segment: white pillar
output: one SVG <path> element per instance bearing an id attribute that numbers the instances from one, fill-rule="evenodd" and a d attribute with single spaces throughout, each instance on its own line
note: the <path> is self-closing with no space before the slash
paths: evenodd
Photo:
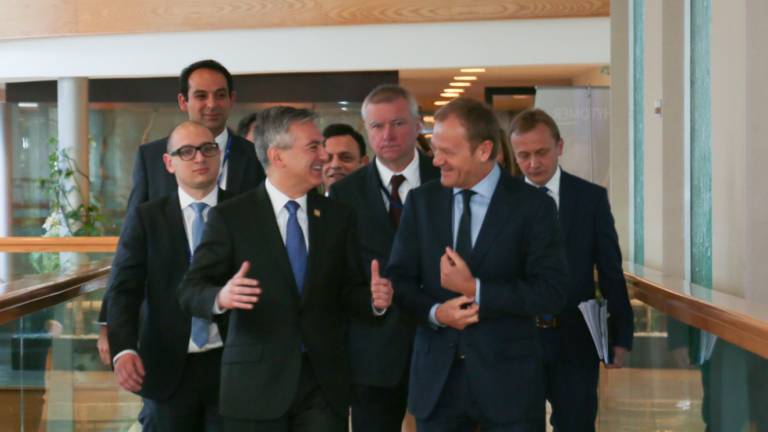
<path id="1" fill-rule="evenodd" d="M 69 203 L 74 209 L 82 203 L 88 204 L 89 200 L 89 186 L 88 182 L 89 170 L 88 108 L 88 80 L 84 78 L 59 78 L 58 83 L 58 150 L 65 150 L 80 172 L 75 174 L 73 179 L 79 186 L 82 196 L 75 192 L 68 196 Z"/>
<path id="2" fill-rule="evenodd" d="M 12 201 L 13 157 L 13 149 L 11 141 L 11 122 L 10 109 L 8 104 L 4 102 L 0 102 L 0 214 L 0 237 L 9 237 L 12 233 Z M 0 283 L 8 281 L 10 273 L 10 254 L 6 253 L 0 253 Z"/>

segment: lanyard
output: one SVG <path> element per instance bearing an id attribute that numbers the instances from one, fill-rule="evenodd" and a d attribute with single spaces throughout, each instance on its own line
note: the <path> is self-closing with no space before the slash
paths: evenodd
<path id="1" fill-rule="evenodd" d="M 224 188 L 226 187 L 221 185 L 221 181 L 224 173 L 224 171 L 227 166 L 228 160 L 230 155 L 232 143 L 232 133 L 228 133 L 228 137 L 226 146 L 220 171 L 217 180 L 217 186 Z"/>

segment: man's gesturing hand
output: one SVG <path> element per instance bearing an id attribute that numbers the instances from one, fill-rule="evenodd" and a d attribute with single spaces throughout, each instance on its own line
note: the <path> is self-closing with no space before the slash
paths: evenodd
<path id="1" fill-rule="evenodd" d="M 115 374 L 119 385 L 126 390 L 134 393 L 140 391 L 142 385 L 145 372 L 141 358 L 136 354 L 129 352 L 118 357 L 114 367 Z"/>
<path id="2" fill-rule="evenodd" d="M 435 312 L 435 319 L 441 324 L 458 330 L 462 330 L 468 326 L 479 322 L 479 305 L 474 302 L 474 298 L 462 295 L 440 304 Z"/>
<path id="3" fill-rule="evenodd" d="M 244 309 L 249 310 L 253 308 L 253 304 L 258 302 L 261 291 L 258 280 L 245 277 L 250 268 L 250 262 L 244 261 L 240 269 L 227 283 L 219 292 L 217 296 L 217 300 L 219 308 L 224 309 Z"/>
<path id="4" fill-rule="evenodd" d="M 476 294 L 476 282 L 470 271 L 469 267 L 461 256 L 450 247 L 446 247 L 446 253 L 441 257 L 440 264 L 440 268 L 441 286 L 446 289 L 468 297 L 474 297 Z"/>
<path id="5" fill-rule="evenodd" d="M 375 258 L 371 263 L 371 293 L 374 307 L 379 310 L 387 309 L 391 305 L 393 293 L 392 283 L 388 279 L 380 277 L 379 264 Z"/>

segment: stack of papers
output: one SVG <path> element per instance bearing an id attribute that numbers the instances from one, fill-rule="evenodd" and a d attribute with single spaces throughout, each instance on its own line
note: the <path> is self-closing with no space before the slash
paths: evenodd
<path id="1" fill-rule="evenodd" d="M 608 335 L 608 313 L 607 300 L 601 299 L 602 300 L 591 299 L 580 303 L 578 307 L 582 314 L 588 327 L 600 359 L 606 364 L 610 364 Z"/>

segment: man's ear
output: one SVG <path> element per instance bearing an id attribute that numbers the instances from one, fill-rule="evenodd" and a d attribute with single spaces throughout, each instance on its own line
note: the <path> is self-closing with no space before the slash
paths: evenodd
<path id="1" fill-rule="evenodd" d="M 177 95 L 177 99 L 179 107 L 183 112 L 188 112 L 188 103 L 186 97 L 182 93 L 178 93 Z"/>
<path id="2" fill-rule="evenodd" d="M 490 157 L 493 147 L 493 142 L 489 140 L 484 140 L 486 141 L 481 142 L 475 150 L 475 153 L 480 160 L 484 162 L 489 161 Z"/>
<path id="3" fill-rule="evenodd" d="M 267 155 L 270 165 L 277 166 L 282 166 L 282 154 L 277 147 L 269 147 L 267 150 Z"/>
<path id="4" fill-rule="evenodd" d="M 175 169 L 172 164 L 172 157 L 168 153 L 164 153 L 163 156 L 163 162 L 167 171 L 172 174 L 175 174 Z"/>

